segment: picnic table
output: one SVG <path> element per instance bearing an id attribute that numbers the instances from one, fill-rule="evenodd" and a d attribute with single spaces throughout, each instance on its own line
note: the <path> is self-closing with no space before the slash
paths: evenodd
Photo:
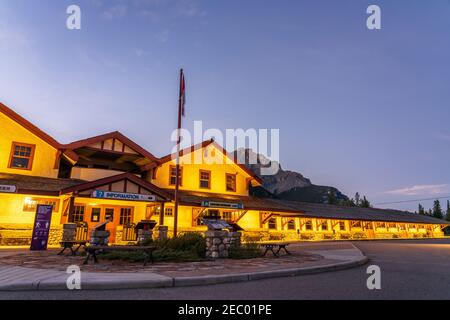
<path id="1" fill-rule="evenodd" d="M 98 263 L 97 253 L 100 251 L 142 251 L 144 256 L 144 266 L 146 266 L 148 261 L 150 260 L 152 264 L 154 263 L 153 258 L 153 252 L 157 248 L 154 246 L 100 246 L 94 245 L 96 246 L 85 246 L 84 249 L 87 253 L 87 255 L 83 263 L 84 264 L 88 264 L 89 259 L 92 257 L 94 261 L 94 263 Z"/>
<path id="2" fill-rule="evenodd" d="M 265 251 L 262 256 L 266 256 L 267 252 L 271 251 L 272 253 L 275 257 L 279 257 L 280 251 L 280 250 L 284 250 L 287 256 L 292 254 L 287 250 L 287 245 L 288 247 L 289 243 L 265 243 L 260 245 L 265 248 Z"/>
<path id="3" fill-rule="evenodd" d="M 71 255 L 74 256 L 76 255 L 81 246 L 85 246 L 86 245 L 88 241 L 86 240 L 76 240 L 74 241 L 61 241 L 60 244 L 63 248 L 58 254 L 59 255 L 61 255 L 66 251 L 64 250 L 69 249 L 71 251 Z M 74 250 L 74 246 L 78 246 L 75 248 Z"/>

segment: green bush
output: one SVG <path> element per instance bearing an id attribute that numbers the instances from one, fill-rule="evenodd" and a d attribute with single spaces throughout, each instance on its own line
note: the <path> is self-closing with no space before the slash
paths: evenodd
<path id="1" fill-rule="evenodd" d="M 153 253 L 153 257 L 155 261 L 195 261 L 202 260 L 205 256 L 206 246 L 206 242 L 203 236 L 199 233 L 186 233 L 174 238 L 168 239 L 163 241 L 159 240 L 154 241 L 152 240 L 143 244 L 146 245 L 155 245 L 157 249 Z M 135 262 L 140 262 L 144 260 L 144 255 L 140 252 L 129 251 L 127 252 L 115 252 L 114 251 L 105 253 L 102 257 L 111 260 L 123 260 Z"/>
<path id="2" fill-rule="evenodd" d="M 254 258 L 261 257 L 262 254 L 260 246 L 256 243 L 246 243 L 241 246 L 236 246 L 230 247 L 229 252 L 229 258 L 234 259 L 250 259 Z"/>

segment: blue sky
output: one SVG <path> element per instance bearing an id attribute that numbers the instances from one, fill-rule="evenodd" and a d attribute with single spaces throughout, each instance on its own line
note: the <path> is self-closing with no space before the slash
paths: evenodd
<path id="1" fill-rule="evenodd" d="M 317 184 L 334 185 L 350 196 L 358 191 L 375 203 L 450 195 L 450 171 L 448 167 L 450 152 L 450 2 L 446 0 L 424 1 L 248 1 L 227 0 L 207 1 L 185 0 L 83 0 L 61 1 L 2 0 L 0 6 L 0 101 L 8 105 L 63 143 L 115 130 L 119 130 L 158 156 L 165 155 L 173 147 L 169 137 L 176 124 L 178 71 L 181 66 L 186 70 L 188 98 L 185 126 L 190 129 L 194 120 L 202 120 L 205 128 L 279 128 L 281 161 L 284 168 L 300 172 Z M 66 27 L 66 7 L 71 4 L 80 5 L 82 12 L 82 31 L 69 31 Z M 382 30 L 371 31 L 366 28 L 366 8 L 371 4 L 380 5 L 382 12 Z M 384 206 L 402 209 L 416 209 L 417 202 Z"/>

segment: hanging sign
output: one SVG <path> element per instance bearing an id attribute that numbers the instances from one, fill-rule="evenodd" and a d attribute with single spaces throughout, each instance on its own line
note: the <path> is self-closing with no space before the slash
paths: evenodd
<path id="1" fill-rule="evenodd" d="M 14 185 L 0 185 L 0 193 L 16 193 L 17 189 L 18 188 Z"/>
<path id="2" fill-rule="evenodd" d="M 36 214 L 34 225 L 30 250 L 37 251 L 47 250 L 48 241 L 51 221 L 52 215 L 53 205 L 37 205 L 37 209 Z"/>
<path id="3" fill-rule="evenodd" d="M 202 207 L 217 208 L 236 209 L 244 209 L 244 205 L 241 203 L 230 203 L 226 202 L 208 201 L 202 201 Z"/>
<path id="4" fill-rule="evenodd" d="M 109 199 L 119 200 L 140 201 L 155 202 L 156 200 L 156 196 L 152 195 L 135 194 L 131 193 L 110 192 L 110 191 L 95 190 L 92 194 L 92 198 Z"/>

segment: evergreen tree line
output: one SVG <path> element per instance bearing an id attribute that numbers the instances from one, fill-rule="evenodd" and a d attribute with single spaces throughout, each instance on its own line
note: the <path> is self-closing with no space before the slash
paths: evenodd
<path id="1" fill-rule="evenodd" d="M 431 216 L 440 219 L 444 219 L 445 217 L 445 220 L 450 221 L 450 201 L 448 200 L 447 199 L 445 214 L 442 208 L 439 200 L 435 200 L 432 209 L 425 210 L 425 209 L 419 202 L 418 209 L 418 213 L 416 210 L 416 213 L 423 215 Z"/>
<path id="2" fill-rule="evenodd" d="M 327 203 L 330 204 L 347 206 L 354 207 L 370 208 L 371 204 L 369 200 L 364 195 L 362 199 L 361 198 L 358 192 L 356 193 L 354 198 L 342 200 L 338 200 L 336 196 L 335 192 L 331 191 L 328 194 L 328 198 Z"/>

